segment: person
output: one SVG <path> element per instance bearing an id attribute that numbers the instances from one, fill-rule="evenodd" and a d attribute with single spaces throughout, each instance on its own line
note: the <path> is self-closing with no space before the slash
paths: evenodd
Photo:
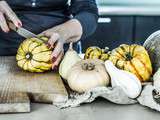
<path id="1" fill-rule="evenodd" d="M 49 47 L 53 47 L 56 42 L 56 45 L 51 56 L 54 64 L 53 64 L 52 68 L 53 68 L 57 67 L 59 63 L 62 58 L 64 51 L 64 44 L 67 43 L 72 42 L 76 42 L 81 39 L 82 40 L 93 34 L 96 29 L 97 26 L 98 12 L 97 6 L 95 0 L 40 0 L 0 0 L 0 52 L 0 56 L 4 56 L 15 55 L 18 47 L 20 43 L 25 39 L 19 35 L 15 32 L 10 30 L 7 24 L 7 23 L 6 19 L 10 19 L 17 27 L 23 27 L 31 31 L 36 34 L 40 34 L 40 33 L 49 38 L 49 39 L 48 43 Z"/>

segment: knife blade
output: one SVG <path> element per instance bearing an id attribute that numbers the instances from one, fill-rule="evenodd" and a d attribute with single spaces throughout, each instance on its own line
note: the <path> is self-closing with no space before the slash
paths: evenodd
<path id="1" fill-rule="evenodd" d="M 38 38 L 36 39 L 46 43 L 46 41 L 44 41 L 44 40 L 39 38 L 37 35 L 26 29 L 22 27 L 19 28 L 15 26 L 12 22 L 8 21 L 8 24 L 9 28 L 15 31 L 20 35 L 25 38 L 33 38 L 31 37 Z"/>

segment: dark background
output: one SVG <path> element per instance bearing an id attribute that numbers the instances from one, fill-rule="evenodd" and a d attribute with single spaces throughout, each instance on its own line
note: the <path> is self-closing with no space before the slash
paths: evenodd
<path id="1" fill-rule="evenodd" d="M 89 37 L 85 40 L 82 40 L 82 47 L 83 52 L 85 51 L 87 47 L 92 46 L 98 46 L 102 48 L 106 47 L 106 46 L 112 49 L 120 45 L 121 44 L 132 44 L 134 43 L 142 45 L 147 38 L 154 32 L 160 29 L 160 17 L 158 16 L 113 16 L 107 16 L 103 15 L 105 16 L 100 16 L 100 18 L 109 18 L 111 21 L 107 23 L 98 23 L 98 27 L 96 31 L 93 35 Z"/>
<path id="2" fill-rule="evenodd" d="M 106 18 L 110 20 L 110 21 L 104 23 L 100 22 L 98 23 L 98 27 L 96 31 L 93 35 L 89 37 L 84 40 L 81 40 L 82 47 L 82 51 L 85 52 L 86 48 L 90 46 L 98 46 L 102 48 L 106 47 L 106 46 L 112 49 L 120 45 L 121 44 L 132 44 L 134 43 L 142 45 L 147 38 L 154 32 L 158 30 L 160 30 L 160 12 L 159 15 L 153 15 L 149 13 L 140 15 L 134 15 L 129 13 L 126 15 L 121 14 L 117 15 L 113 14 L 107 15 L 99 15 L 100 19 L 102 18 Z M 150 9 L 160 9 L 160 0 L 96 0 L 99 7 L 103 6 L 104 7 L 132 7 L 136 6 L 146 8 L 150 11 Z"/>

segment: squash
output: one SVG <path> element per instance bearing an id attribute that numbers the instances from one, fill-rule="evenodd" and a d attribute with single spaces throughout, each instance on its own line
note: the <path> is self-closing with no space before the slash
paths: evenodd
<path id="1" fill-rule="evenodd" d="M 107 47 L 104 48 L 106 49 L 102 49 L 102 54 L 101 52 L 100 60 L 101 60 L 105 61 L 109 59 L 110 53 L 109 48 Z"/>
<path id="2" fill-rule="evenodd" d="M 149 55 L 152 63 L 153 69 L 153 73 L 155 73 L 160 67 L 160 61 L 159 63 L 160 59 L 160 30 L 158 31 L 157 31 L 150 35 L 144 43 L 143 45 L 148 52 Z"/>
<path id="3" fill-rule="evenodd" d="M 114 66 L 112 62 L 108 60 L 106 61 L 105 62 L 105 66 L 111 78 L 111 83 L 112 87 L 116 87 L 119 86 L 126 94 L 129 98 L 136 98 L 140 93 L 142 89 L 142 87 L 141 83 L 137 77 L 133 74 L 127 71 L 121 70 L 120 70 Z"/>
<path id="4" fill-rule="evenodd" d="M 122 44 L 117 48 L 113 50 L 112 51 L 110 55 L 109 61 L 110 59 L 114 64 L 114 65 L 120 69 L 128 71 L 134 74 L 138 77 L 141 82 L 144 82 L 149 80 L 151 75 L 152 75 L 152 67 L 151 62 L 149 56 L 147 52 L 143 46 L 137 45 L 136 44 L 130 45 Z"/>
<path id="5" fill-rule="evenodd" d="M 153 84 L 156 90 L 158 90 L 159 93 L 160 91 L 160 67 L 153 76 Z"/>
<path id="6" fill-rule="evenodd" d="M 31 38 L 24 40 L 20 45 L 18 49 L 16 57 L 17 63 L 19 67 L 26 71 L 33 72 L 42 72 L 46 71 L 51 70 L 52 65 L 51 60 L 51 56 L 52 50 L 48 48 L 46 44 L 38 39 L 39 38 Z M 42 39 L 47 42 L 48 40 L 48 38 L 41 36 L 40 39 Z"/>
<path id="7" fill-rule="evenodd" d="M 67 75 L 70 68 L 77 62 L 81 60 L 80 56 L 78 54 L 74 49 L 73 51 L 73 43 L 70 43 L 70 45 L 68 51 L 66 52 L 64 57 L 60 64 L 59 69 L 59 73 L 63 79 L 64 78 L 66 81 L 67 79 Z"/>
<path id="8" fill-rule="evenodd" d="M 84 59 L 96 59 L 100 58 L 100 57 L 102 53 L 102 51 L 99 47 L 95 46 L 92 46 L 88 48 L 85 53 Z"/>
<path id="9" fill-rule="evenodd" d="M 107 47 L 104 49 L 102 49 L 96 46 L 92 46 L 90 47 L 86 50 L 84 59 L 97 59 L 104 60 L 102 61 L 108 60 L 109 56 L 108 52 L 109 48 Z"/>
<path id="10" fill-rule="evenodd" d="M 86 60 L 82 60 L 78 62 L 69 70 L 67 80 L 69 87 L 73 90 L 80 93 L 87 91 L 90 89 L 101 86 L 107 86 L 109 83 L 110 79 L 108 74 L 105 68 L 104 63 L 103 61 L 96 59 L 88 59 Z"/>

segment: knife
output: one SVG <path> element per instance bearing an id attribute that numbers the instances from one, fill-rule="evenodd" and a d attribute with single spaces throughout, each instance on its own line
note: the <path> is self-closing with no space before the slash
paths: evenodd
<path id="1" fill-rule="evenodd" d="M 46 41 L 43 41 L 45 40 L 38 38 L 40 37 L 30 31 L 22 27 L 19 28 L 14 25 L 11 21 L 7 21 L 9 28 L 16 32 L 23 37 L 28 38 L 32 38 L 32 37 L 36 38 L 41 41 L 46 43 Z"/>

